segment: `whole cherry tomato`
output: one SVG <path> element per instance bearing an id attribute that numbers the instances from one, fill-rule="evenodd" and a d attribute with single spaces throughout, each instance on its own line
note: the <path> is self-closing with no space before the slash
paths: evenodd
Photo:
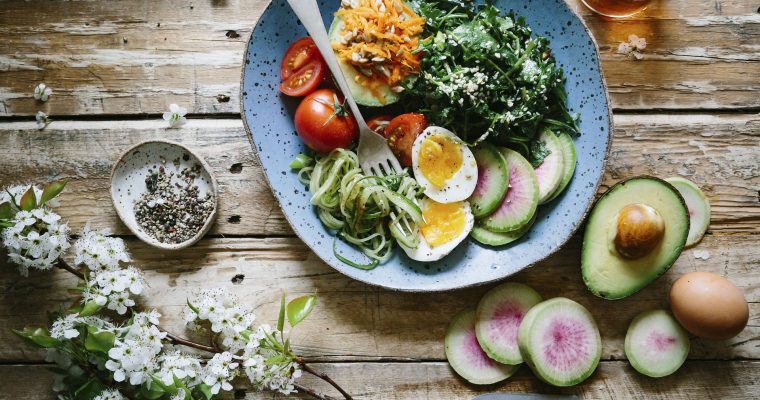
<path id="1" fill-rule="evenodd" d="M 341 96 L 331 89 L 320 89 L 313 92 L 303 99 L 295 112 L 295 129 L 302 141 L 310 148 L 319 153 L 326 153 L 338 148 L 348 148 L 358 136 L 358 126 L 355 119 L 348 111 Z"/>

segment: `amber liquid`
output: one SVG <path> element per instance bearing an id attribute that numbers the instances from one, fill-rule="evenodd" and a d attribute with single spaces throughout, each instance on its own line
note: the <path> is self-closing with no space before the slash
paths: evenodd
<path id="1" fill-rule="evenodd" d="M 585 5 L 593 11 L 605 16 L 614 17 L 627 17 L 642 11 L 650 4 L 652 0 L 582 0 Z"/>

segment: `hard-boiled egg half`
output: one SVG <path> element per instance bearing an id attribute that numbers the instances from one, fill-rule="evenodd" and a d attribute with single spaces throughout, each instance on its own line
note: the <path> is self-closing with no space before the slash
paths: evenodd
<path id="1" fill-rule="evenodd" d="M 441 203 L 450 203 L 466 200 L 474 191 L 478 177 L 477 165 L 473 154 L 466 144 L 461 141 L 454 133 L 441 127 L 430 126 L 421 133 L 415 140 L 412 147 L 413 172 L 416 180 L 424 189 L 424 194 L 431 199 Z"/>
<path id="2" fill-rule="evenodd" d="M 424 198 L 419 201 L 419 206 L 422 212 L 423 220 L 419 226 L 419 245 L 415 248 L 409 248 L 400 243 L 401 247 L 410 258 L 419 261 L 427 262 L 439 260 L 448 254 L 469 235 L 474 225 L 474 217 L 467 201 L 458 201 L 447 203 L 441 203 L 429 198 Z"/>

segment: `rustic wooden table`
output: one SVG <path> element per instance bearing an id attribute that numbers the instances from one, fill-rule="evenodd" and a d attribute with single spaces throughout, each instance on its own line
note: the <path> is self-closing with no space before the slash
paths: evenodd
<path id="1" fill-rule="evenodd" d="M 621 301 L 605 301 L 591 296 L 580 279 L 578 237 L 551 259 L 513 277 L 532 286 L 547 297 L 563 295 L 583 303 L 596 317 L 604 340 L 603 360 L 593 377 L 577 387 L 558 389 L 540 383 L 526 368 L 504 384 L 484 388 L 474 387 L 457 378 L 445 362 L 442 345 L 445 326 L 454 312 L 474 304 L 487 287 L 432 294 L 395 293 L 350 280 L 321 263 L 291 232 L 268 188 L 240 121 L 239 80 L 246 39 L 268 0 L 233 0 L 169 1 L 131 0 L 86 2 L 1 1 L 0 12 L 0 184 L 70 179 L 59 210 L 76 233 L 88 221 L 126 237 L 138 265 L 151 281 L 146 302 L 162 311 L 168 329 L 181 332 L 183 324 L 179 313 L 190 290 L 219 285 L 231 289 L 256 308 L 260 321 L 274 320 L 281 288 L 292 294 L 320 292 L 319 308 L 295 335 L 298 350 L 359 398 L 466 399 L 487 391 L 575 393 L 587 398 L 759 398 L 760 394 L 760 100 L 760 10 L 755 0 L 664 0 L 640 16 L 623 21 L 601 20 L 574 2 L 598 41 L 615 117 L 615 134 L 603 189 L 619 179 L 638 174 L 681 175 L 701 184 L 714 206 L 710 232 L 696 249 L 709 251 L 710 259 L 700 260 L 688 249 L 667 274 L 639 293 Z M 220 210 L 217 222 L 208 237 L 186 251 L 159 252 L 132 238 L 114 213 L 108 193 L 110 166 L 124 149 L 149 137 L 176 140 L 205 155 L 220 183 Z M 750 303 L 750 324 L 738 337 L 721 343 L 693 339 L 689 360 L 674 376 L 652 380 L 635 372 L 624 359 L 623 340 L 628 321 L 641 310 L 667 306 L 666 293 L 671 282 L 683 273 L 696 270 L 711 271 L 729 278 L 743 290 Z M 43 353 L 27 347 L 11 334 L 10 328 L 46 323 L 46 315 L 69 297 L 65 289 L 75 282 L 62 271 L 19 278 L 13 266 L 1 265 L 0 274 L 0 399 L 53 399 Z M 648 39 L 645 60 L 633 61 L 616 53 L 617 45 L 632 33 Z M 167 130 L 160 116 L 172 102 L 188 107 L 193 119 L 182 129 Z M 38 82 L 45 82 L 56 91 L 47 103 L 36 102 L 30 94 Z M 42 132 L 35 129 L 34 115 L 40 109 L 56 120 Z M 331 393 L 325 385 L 305 377 L 303 383 Z"/>

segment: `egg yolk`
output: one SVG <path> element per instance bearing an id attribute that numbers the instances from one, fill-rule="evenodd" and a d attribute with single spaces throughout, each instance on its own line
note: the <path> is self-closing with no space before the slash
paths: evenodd
<path id="1" fill-rule="evenodd" d="M 420 225 L 420 230 L 426 242 L 432 247 L 449 242 L 456 238 L 463 231 L 466 221 L 466 214 L 464 210 L 464 206 L 462 202 L 457 202 L 444 204 L 428 200 L 423 210 L 423 221 Z"/>
<path id="2" fill-rule="evenodd" d="M 435 187 L 442 188 L 448 180 L 452 178 L 461 167 L 463 162 L 462 150 L 460 148 L 460 144 L 456 143 L 451 137 L 439 134 L 433 134 L 424 139 L 420 145 L 418 157 L 418 165 L 421 172 Z"/>

